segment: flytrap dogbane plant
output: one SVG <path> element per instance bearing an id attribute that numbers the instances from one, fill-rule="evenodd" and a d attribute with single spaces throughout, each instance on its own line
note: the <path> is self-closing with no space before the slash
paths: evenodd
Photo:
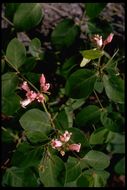
<path id="1" fill-rule="evenodd" d="M 26 108 L 27 105 L 36 100 L 39 102 L 43 103 L 45 101 L 45 97 L 44 97 L 43 93 L 48 93 L 49 95 L 48 89 L 49 91 L 50 85 L 49 83 L 46 83 L 46 80 L 44 74 L 42 74 L 40 78 L 40 92 L 36 93 L 35 91 L 32 91 L 28 85 L 27 81 L 24 81 L 22 85 L 21 84 L 21 89 L 25 90 L 26 91 L 26 95 L 27 99 L 20 101 L 21 106 L 24 108 Z M 52 139 L 51 142 L 51 147 L 54 149 L 58 149 L 56 150 L 60 151 L 61 155 L 63 156 L 65 155 L 65 151 L 70 151 L 68 150 L 79 152 L 81 147 L 81 146 L 80 142 L 79 144 L 71 144 L 67 141 L 69 141 L 72 134 L 71 132 L 65 131 L 65 133 L 61 135 L 60 135 L 59 139 Z"/>

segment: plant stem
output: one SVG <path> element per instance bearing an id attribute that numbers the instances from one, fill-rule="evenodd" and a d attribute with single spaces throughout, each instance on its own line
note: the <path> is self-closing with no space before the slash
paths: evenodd
<path id="1" fill-rule="evenodd" d="M 52 118 L 50 113 L 49 113 L 47 109 L 44 101 L 42 101 L 42 104 L 44 109 L 48 116 L 50 121 L 53 128 L 55 129 L 55 126 Z"/>
<path id="2" fill-rule="evenodd" d="M 103 107 L 97 94 L 94 89 L 94 93 L 99 103 L 101 108 L 104 109 L 104 107 Z"/>
<path id="3" fill-rule="evenodd" d="M 11 63 L 7 58 L 8 57 L 4 56 L 5 59 L 8 64 L 19 74 L 20 73 L 17 68 L 13 65 Z"/>
<path id="4" fill-rule="evenodd" d="M 15 25 L 4 16 L 2 14 L 2 19 L 6 21 L 6 22 L 12 26 L 13 26 Z"/>

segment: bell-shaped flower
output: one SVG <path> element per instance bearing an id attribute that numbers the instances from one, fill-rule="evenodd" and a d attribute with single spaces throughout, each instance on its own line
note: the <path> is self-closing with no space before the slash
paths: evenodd
<path id="1" fill-rule="evenodd" d="M 22 89 L 28 92 L 29 90 L 30 92 L 30 89 L 27 82 L 25 80 L 21 86 L 21 90 Z"/>
<path id="2" fill-rule="evenodd" d="M 60 135 L 60 140 L 63 142 L 68 142 L 69 141 L 72 134 L 72 133 L 67 132 L 69 131 L 64 131 L 66 132 L 62 135 Z"/>
<path id="3" fill-rule="evenodd" d="M 69 146 L 69 150 L 79 152 L 81 147 L 81 146 L 80 142 L 79 144 L 70 144 Z"/>
<path id="4" fill-rule="evenodd" d="M 106 45 L 112 41 L 114 35 L 115 34 L 111 33 L 110 34 L 106 39 L 105 41 L 104 39 L 103 45 Z"/>
<path id="5" fill-rule="evenodd" d="M 57 139 L 52 139 L 51 144 L 52 148 L 56 149 L 62 146 L 62 142 Z"/>

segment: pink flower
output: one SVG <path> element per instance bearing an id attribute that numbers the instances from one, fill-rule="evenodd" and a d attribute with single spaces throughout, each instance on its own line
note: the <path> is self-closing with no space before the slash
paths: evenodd
<path id="1" fill-rule="evenodd" d="M 46 98 L 42 95 L 44 94 L 38 93 L 36 98 L 38 102 L 43 102 L 45 99 Z"/>
<path id="2" fill-rule="evenodd" d="M 33 91 L 28 91 L 26 94 L 27 98 L 31 100 L 31 102 L 35 100 L 37 96 L 37 93 Z"/>
<path id="3" fill-rule="evenodd" d="M 81 147 L 81 144 L 70 144 L 69 146 L 69 150 L 75 151 L 79 152 Z"/>
<path id="4" fill-rule="evenodd" d="M 68 131 L 64 131 L 66 132 L 62 135 L 60 135 L 60 140 L 63 142 L 68 142 L 72 134 L 73 133 L 69 133 Z"/>
<path id="5" fill-rule="evenodd" d="M 21 86 L 22 89 L 28 92 L 29 90 L 30 92 L 30 89 L 27 82 L 25 80 Z"/>
<path id="6" fill-rule="evenodd" d="M 51 142 L 52 149 L 53 148 L 55 149 L 61 147 L 62 146 L 62 142 L 56 139 L 54 141 L 54 138 Z"/>
<path id="7" fill-rule="evenodd" d="M 42 74 L 40 78 L 40 86 L 44 87 L 43 86 L 45 85 L 46 81 L 44 74 Z"/>
<path id="8" fill-rule="evenodd" d="M 99 47 L 101 47 L 103 44 L 102 36 L 100 36 L 97 34 L 96 34 L 92 37 L 92 41 Z"/>
<path id="9" fill-rule="evenodd" d="M 50 84 L 45 82 L 47 81 L 46 80 L 44 74 L 42 74 L 40 78 L 40 86 L 44 92 L 47 92 L 50 87 Z"/>
<path id="10" fill-rule="evenodd" d="M 51 84 L 47 83 L 43 86 L 43 91 L 46 92 L 47 92 L 50 87 L 50 85 Z"/>
<path id="11" fill-rule="evenodd" d="M 25 107 L 32 102 L 31 101 L 30 99 L 26 99 L 21 101 L 20 102 L 20 103 L 23 108 L 27 108 Z"/>
<path id="12" fill-rule="evenodd" d="M 103 45 L 106 45 L 112 41 L 114 34 L 113 33 L 109 33 L 111 34 L 106 38 L 108 39 L 104 40 Z"/>

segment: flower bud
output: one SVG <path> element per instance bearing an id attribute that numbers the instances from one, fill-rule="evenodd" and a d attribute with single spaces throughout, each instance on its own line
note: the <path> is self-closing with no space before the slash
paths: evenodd
<path id="1" fill-rule="evenodd" d="M 106 39 L 105 41 L 104 39 L 103 45 L 106 45 L 112 41 L 114 35 L 115 34 L 111 33 L 110 34 Z"/>

